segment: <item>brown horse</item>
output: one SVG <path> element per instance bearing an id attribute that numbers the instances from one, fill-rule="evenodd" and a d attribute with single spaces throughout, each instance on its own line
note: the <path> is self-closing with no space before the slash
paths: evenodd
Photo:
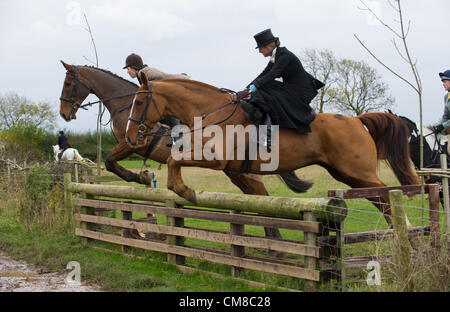
<path id="1" fill-rule="evenodd" d="M 124 168 L 117 163 L 133 153 L 146 157 L 164 164 L 170 155 L 170 149 L 166 145 L 171 139 L 169 133 L 156 134 L 161 127 L 155 127 L 151 132 L 162 139 L 156 142 L 147 156 L 146 153 L 154 140 L 150 140 L 138 148 L 132 148 L 125 142 L 125 132 L 133 97 L 138 89 L 137 85 L 110 72 L 99 68 L 70 65 L 61 61 L 67 71 L 61 95 L 60 114 L 64 120 L 69 121 L 76 118 L 76 113 L 87 96 L 92 93 L 102 100 L 111 117 L 114 134 L 119 144 L 108 154 L 105 163 L 106 169 L 129 182 L 136 182 L 142 184 L 151 184 L 151 180 L 145 171 L 138 175 Z M 263 195 L 269 195 L 262 181 L 261 176 L 253 174 L 242 174 L 225 170 L 223 171 L 237 187 L 246 194 Z M 306 191 L 312 184 L 300 180 L 293 172 L 280 175 L 290 189 L 296 192 Z M 272 236 L 281 237 L 277 229 L 266 229 L 266 233 Z"/>
<path id="2" fill-rule="evenodd" d="M 402 185 L 418 183 L 418 179 L 410 164 L 408 138 L 408 128 L 400 118 L 388 113 L 369 113 L 356 117 L 351 117 L 334 114 L 319 114 L 311 124 L 312 133 L 300 134 L 289 128 L 279 128 L 278 139 L 274 138 L 274 149 L 278 150 L 279 164 L 274 170 L 264 171 L 262 165 L 267 165 L 270 161 L 260 155 L 251 164 L 248 171 L 255 174 L 277 174 L 316 164 L 325 168 L 336 179 L 354 188 L 365 187 L 380 187 L 385 185 L 377 176 L 377 160 L 386 159 Z M 231 101 L 229 96 L 220 92 L 217 88 L 200 82 L 189 80 L 166 80 L 150 83 L 143 74 L 141 78 L 142 83 L 135 97 L 127 127 L 126 139 L 131 146 L 138 147 L 143 134 L 143 127 L 149 127 L 163 117 L 169 115 L 177 118 L 190 127 L 189 139 L 195 144 L 200 131 L 208 129 L 208 125 L 215 127 L 215 134 L 218 126 L 221 130 L 222 137 L 201 136 L 199 145 L 202 150 L 209 146 L 216 157 L 211 158 L 201 154 L 200 160 L 195 154 L 198 150 L 183 152 L 182 157 L 178 154 L 171 155 L 167 160 L 168 168 L 168 188 L 195 204 L 195 192 L 185 185 L 181 176 L 181 166 L 195 166 L 238 173 L 242 167 L 243 160 L 235 157 L 243 147 L 233 143 L 232 158 L 226 146 L 217 143 L 236 141 L 235 133 L 228 135 L 227 126 L 250 125 L 237 101 Z M 381 202 L 375 204 L 385 217 L 387 223 L 391 226 L 390 208 L 386 204 L 389 198 L 381 198 Z M 245 144 L 249 145 L 249 135 L 245 135 Z M 367 198 L 372 200 L 377 202 L 377 198 Z"/>

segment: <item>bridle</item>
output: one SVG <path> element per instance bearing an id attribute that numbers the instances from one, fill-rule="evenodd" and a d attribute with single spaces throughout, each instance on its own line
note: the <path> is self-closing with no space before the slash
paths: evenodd
<path id="1" fill-rule="evenodd" d="M 144 90 L 138 91 L 134 94 L 147 93 L 145 106 L 140 119 L 136 119 L 130 116 L 127 120 L 134 122 L 138 124 L 138 136 L 142 137 L 145 136 L 149 136 L 149 134 L 146 134 L 145 131 L 147 129 L 151 130 L 154 128 L 153 127 L 145 123 L 147 112 L 151 103 L 153 103 L 156 110 L 159 116 L 160 121 L 163 117 L 161 113 L 153 96 L 152 86 L 152 82 L 150 80 L 149 82 L 149 86 L 148 90 Z M 136 104 L 139 105 L 141 104 Z"/>
<path id="2" fill-rule="evenodd" d="M 74 72 L 67 71 L 66 74 L 70 75 L 74 77 L 74 80 L 72 90 L 71 98 L 60 97 L 59 99 L 70 103 L 72 107 L 70 112 L 69 117 L 72 117 L 76 110 L 80 108 L 81 107 L 81 103 L 77 102 L 75 99 L 76 96 L 78 91 L 78 83 L 82 84 L 91 94 L 92 88 L 84 82 L 78 78 L 78 66 L 74 66 Z"/>
<path id="3" fill-rule="evenodd" d="M 74 72 L 68 71 L 65 73 L 72 76 L 74 80 L 73 84 L 71 98 L 60 97 L 59 99 L 67 102 L 71 104 L 71 110 L 68 117 L 73 117 L 74 113 L 80 108 L 87 110 L 86 106 L 87 107 L 102 102 L 104 103 L 111 100 L 125 97 L 135 95 L 135 92 L 129 93 L 124 94 L 104 99 L 101 99 L 97 101 L 88 103 L 83 105 L 75 100 L 78 90 L 78 82 L 82 85 L 91 93 L 95 93 L 92 87 L 91 87 L 86 83 L 79 78 L 79 73 L 78 66 L 74 66 Z M 127 109 L 131 108 L 132 104 L 131 104 L 124 107 L 113 113 L 114 115 Z"/>
<path id="4" fill-rule="evenodd" d="M 145 123 L 148 109 L 152 102 L 159 116 L 159 120 L 164 119 L 153 96 L 152 86 L 152 82 L 149 80 L 149 89 L 145 90 L 137 91 L 136 94 L 143 93 L 147 93 L 146 102 L 140 119 L 136 119 L 132 117 L 129 117 L 128 120 L 134 122 L 138 124 L 138 137 L 152 136 L 155 134 L 149 133 L 145 133 L 146 128 L 152 131 L 153 127 Z M 206 113 L 201 116 L 201 120 L 205 119 L 209 115 L 231 104 L 238 104 L 240 101 L 234 99 L 233 96 L 234 92 L 230 90 L 226 89 L 219 89 L 223 92 L 226 92 L 230 94 L 230 101 L 223 104 Z M 238 105 L 234 105 L 236 106 L 231 114 L 221 121 L 216 123 L 204 126 L 202 128 L 194 129 L 190 131 L 191 133 L 196 131 L 205 129 L 206 127 L 214 125 L 218 125 L 226 121 L 232 117 L 235 113 L 237 109 Z M 192 127 L 196 126 L 194 124 Z"/>

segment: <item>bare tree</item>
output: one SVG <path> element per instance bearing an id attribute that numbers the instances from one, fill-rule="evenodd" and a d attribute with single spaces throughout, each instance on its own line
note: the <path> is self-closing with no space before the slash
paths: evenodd
<path id="1" fill-rule="evenodd" d="M 381 81 L 381 77 L 377 73 L 377 71 L 364 62 L 351 60 L 347 59 L 343 59 L 335 65 L 337 79 L 335 80 L 333 88 L 329 89 L 331 103 L 338 111 L 358 115 L 372 111 L 378 111 L 393 108 L 394 100 L 389 93 L 389 89 L 387 85 Z"/>
<path id="2" fill-rule="evenodd" d="M 388 24 L 375 13 L 365 1 L 361 0 L 360 1 L 363 7 L 359 9 L 367 11 L 389 31 L 393 36 L 392 42 L 394 47 L 401 59 L 409 65 L 414 80 L 412 81 L 400 74 L 390 66 L 387 65 L 374 54 L 359 38 L 356 34 L 354 35 L 357 40 L 372 57 L 385 68 L 412 88 L 417 94 L 419 103 L 420 115 L 420 166 L 423 167 L 423 141 L 422 124 L 423 126 L 422 117 L 422 85 L 419 73 L 417 67 L 417 60 L 413 60 L 407 44 L 407 39 L 410 29 L 411 21 L 407 21 L 406 29 L 400 0 L 394 0 L 395 4 L 388 0 L 387 1 L 390 6 L 398 16 L 398 20 L 394 20 L 396 27 Z M 402 48 L 399 47 L 396 40 L 401 40 Z"/>
<path id="3" fill-rule="evenodd" d="M 417 67 L 417 60 L 413 60 L 407 43 L 407 39 L 410 29 L 411 21 L 406 22 L 406 28 L 401 4 L 401 0 L 394 0 L 395 4 L 389 0 L 386 0 L 398 17 L 398 20 L 394 20 L 395 26 L 391 26 L 379 17 L 364 0 L 359 0 L 363 6 L 361 9 L 367 11 L 387 29 L 393 36 L 392 42 L 394 47 L 401 59 L 407 63 L 411 70 L 413 81 L 400 74 L 382 61 L 355 35 L 354 35 L 357 40 L 370 55 L 385 68 L 412 88 L 417 93 L 419 105 L 420 117 L 420 167 L 423 168 L 423 132 L 422 93 L 422 85 L 419 73 Z M 421 175 L 422 193 L 422 207 L 425 207 L 424 188 L 424 177 Z M 396 40 L 401 40 L 402 48 L 399 47 Z M 423 211 L 422 213 L 422 224 L 423 222 Z"/>
<path id="4" fill-rule="evenodd" d="M 316 111 L 318 113 L 322 113 L 325 111 L 325 107 L 333 100 L 333 93 L 331 92 L 333 84 L 337 81 L 337 77 L 334 70 L 338 61 L 331 50 L 327 50 L 305 49 L 301 57 L 302 62 L 306 70 L 316 78 L 324 83 L 326 85 L 319 90 L 318 94 L 312 102 L 312 106 Z"/>
<path id="5" fill-rule="evenodd" d="M 101 120 L 102 116 L 103 104 L 100 100 L 99 104 L 99 108 L 97 122 L 97 171 L 98 175 L 101 175 L 101 163 L 102 159 L 101 155 L 102 137 L 102 131 L 101 127 L 102 125 Z M 91 61 L 86 57 L 84 55 L 84 58 L 92 63 L 94 63 L 97 68 L 99 66 L 98 59 L 98 55 L 96 46 L 92 31 L 89 23 L 86 14 L 84 14 L 85 20 L 87 26 L 86 31 L 89 32 L 95 53 L 96 61 L 95 63 Z"/>

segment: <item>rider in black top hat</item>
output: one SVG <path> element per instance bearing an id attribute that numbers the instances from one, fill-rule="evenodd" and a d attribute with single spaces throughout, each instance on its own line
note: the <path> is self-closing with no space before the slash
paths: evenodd
<path id="1" fill-rule="evenodd" d="M 63 131 L 60 131 L 59 134 L 58 141 L 59 149 L 61 150 L 72 147 L 69 145 L 68 141 L 66 136 L 65 136 Z"/>
<path id="2" fill-rule="evenodd" d="M 60 151 L 58 154 L 58 160 L 60 160 L 62 156 L 62 155 L 66 149 L 71 148 L 71 147 L 66 136 L 65 136 L 63 131 L 59 131 L 58 144 Z"/>
<path id="3" fill-rule="evenodd" d="M 249 103 L 270 114 L 273 124 L 277 124 L 282 127 L 294 128 L 298 133 L 306 133 L 311 131 L 309 124 L 313 121 L 315 117 L 309 104 L 313 98 L 317 95 L 317 90 L 323 87 L 323 83 L 316 79 L 306 72 L 297 56 L 284 47 L 280 47 L 280 42 L 278 37 L 274 37 L 270 29 L 267 29 L 254 36 L 260 53 L 266 57 L 270 57 L 270 61 L 264 71 L 247 86 L 247 90 L 239 92 L 238 96 L 241 98 L 251 92 L 251 98 Z M 275 79 L 282 78 L 282 82 Z"/>

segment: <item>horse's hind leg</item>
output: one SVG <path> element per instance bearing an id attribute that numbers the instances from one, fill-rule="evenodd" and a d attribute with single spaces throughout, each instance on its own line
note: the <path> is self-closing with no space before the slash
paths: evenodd
<path id="1" fill-rule="evenodd" d="M 123 159 L 133 153 L 135 151 L 131 149 L 126 142 L 120 142 L 107 156 L 105 162 L 105 166 L 107 170 L 115 174 L 124 180 L 128 182 L 133 182 L 150 185 L 152 181 L 147 181 L 146 177 L 141 177 L 131 171 L 126 169 L 118 164 L 118 161 Z"/>
<path id="2" fill-rule="evenodd" d="M 326 165 L 323 165 L 335 179 L 348 185 L 353 188 L 385 187 L 386 185 L 377 177 L 376 172 L 363 174 L 359 177 L 354 177 L 350 175 L 347 175 L 337 170 Z M 389 195 L 384 195 L 377 197 L 366 197 L 383 215 L 390 229 L 393 227 L 392 220 Z M 411 228 L 412 226 L 407 216 L 405 216 L 407 228 Z M 364 180 L 360 177 L 365 177 Z"/>
<path id="3" fill-rule="evenodd" d="M 366 172 L 358 177 L 352 176 L 351 173 L 359 171 L 355 170 L 348 171 L 351 174 L 347 174 L 342 171 L 330 166 L 326 164 L 321 165 L 337 180 L 348 185 L 353 188 L 381 187 L 387 186 L 376 176 L 376 171 L 372 174 Z M 389 201 L 388 197 L 383 196 L 381 197 L 366 197 L 372 204 L 376 206 L 378 210 L 382 213 L 389 227 L 392 227 L 392 221 L 390 208 Z"/>

